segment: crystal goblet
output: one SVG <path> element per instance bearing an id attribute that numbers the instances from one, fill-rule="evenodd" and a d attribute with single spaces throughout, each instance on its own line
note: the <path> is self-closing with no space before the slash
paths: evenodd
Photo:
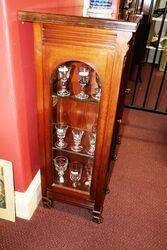
<path id="1" fill-rule="evenodd" d="M 100 101 L 101 93 L 101 88 L 95 88 L 95 93 L 92 94 L 92 98 L 98 101 Z"/>
<path id="2" fill-rule="evenodd" d="M 83 147 L 81 144 L 82 137 L 84 133 L 84 131 L 80 129 L 72 129 L 73 138 L 74 142 L 74 144 L 71 148 L 73 151 L 78 152 L 82 151 Z"/>
<path id="3" fill-rule="evenodd" d="M 72 186 L 75 188 L 77 187 L 81 178 L 83 166 L 80 162 L 73 162 L 72 164 L 71 162 L 70 169 L 70 178 L 72 182 Z"/>
<path id="4" fill-rule="evenodd" d="M 101 93 L 101 82 L 97 74 L 96 77 L 96 81 L 98 86 L 99 87 L 95 88 L 95 93 L 92 94 L 92 98 L 93 98 L 98 101 L 100 101 Z"/>
<path id="5" fill-rule="evenodd" d="M 94 163 L 93 159 L 89 158 L 86 165 L 85 164 L 85 169 L 87 177 L 87 180 L 85 181 L 85 185 L 89 187 L 90 189 L 92 176 L 93 167 L 93 163 Z"/>
<path id="6" fill-rule="evenodd" d="M 64 141 L 64 137 L 65 138 L 68 127 L 68 125 L 62 124 L 55 124 L 56 131 L 58 139 L 58 140 L 55 144 L 56 147 L 62 149 L 67 147 L 67 143 Z"/>
<path id="7" fill-rule="evenodd" d="M 76 97 L 77 98 L 83 100 L 88 98 L 89 96 L 89 95 L 85 93 L 85 87 L 89 82 L 89 75 L 90 71 L 89 68 L 85 67 L 80 67 L 79 70 L 78 77 L 79 83 L 81 87 L 81 91 L 80 93 L 75 95 Z"/>
<path id="8" fill-rule="evenodd" d="M 90 132 L 89 137 L 89 150 L 88 148 L 87 152 L 89 155 L 94 155 L 95 150 L 96 138 L 96 133 L 94 132 Z"/>
<path id="9" fill-rule="evenodd" d="M 58 156 L 53 159 L 55 168 L 57 170 L 59 177 L 59 183 L 62 183 L 60 184 L 64 183 L 64 179 L 63 175 L 64 177 L 64 172 L 66 171 L 68 164 L 68 158 L 63 156 Z"/>
<path id="10" fill-rule="evenodd" d="M 64 66 L 60 66 L 58 69 L 58 71 L 61 83 L 62 83 L 62 89 L 57 92 L 57 95 L 61 96 L 65 97 L 63 96 L 69 96 L 70 94 L 70 90 L 69 92 L 66 88 L 67 82 L 70 76 L 70 74 L 71 68 L 66 66 L 67 65 L 62 65 Z"/>

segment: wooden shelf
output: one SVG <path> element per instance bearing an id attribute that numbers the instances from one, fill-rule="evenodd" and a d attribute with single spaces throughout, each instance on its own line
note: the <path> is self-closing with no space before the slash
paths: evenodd
<path id="1" fill-rule="evenodd" d="M 76 101 L 76 102 L 80 102 L 93 103 L 91 102 L 99 104 L 100 101 L 95 100 L 95 99 L 90 96 L 89 98 L 85 99 L 82 100 L 75 97 L 75 95 L 65 96 L 64 97 L 60 96 L 59 96 L 54 93 L 52 96 L 52 98 L 63 99 L 67 99 L 71 100 L 69 99 Z"/>
<path id="2" fill-rule="evenodd" d="M 69 179 L 68 183 L 65 179 L 65 184 L 60 184 L 55 182 L 52 184 L 52 188 L 53 187 L 56 189 L 61 189 L 61 192 L 67 192 L 65 191 L 69 192 L 69 191 L 73 193 L 84 194 L 88 196 L 89 196 L 90 192 L 87 187 L 86 184 L 85 186 L 83 182 L 82 184 L 82 179 L 77 188 L 72 187 L 72 183 Z"/>
<path id="3" fill-rule="evenodd" d="M 52 149 L 55 150 L 62 152 L 66 152 L 72 154 L 78 155 L 79 156 L 83 156 L 89 158 L 94 158 L 94 156 L 87 154 L 83 149 L 83 152 L 76 152 L 71 150 L 67 148 L 61 149 L 58 148 L 53 146 Z"/>

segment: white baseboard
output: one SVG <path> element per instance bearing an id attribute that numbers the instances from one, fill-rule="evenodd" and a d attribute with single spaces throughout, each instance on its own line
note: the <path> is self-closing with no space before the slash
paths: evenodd
<path id="1" fill-rule="evenodd" d="M 16 216 L 23 219 L 30 220 L 41 199 L 41 181 L 40 172 L 39 170 L 34 178 L 26 191 L 27 192 L 15 192 L 16 214 Z"/>

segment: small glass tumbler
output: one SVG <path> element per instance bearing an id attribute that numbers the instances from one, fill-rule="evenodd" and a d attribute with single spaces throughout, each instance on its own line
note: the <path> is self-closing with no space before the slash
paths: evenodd
<path id="1" fill-rule="evenodd" d="M 85 67 L 80 67 L 79 70 L 78 77 L 79 83 L 81 87 L 81 92 L 79 94 L 75 95 L 76 97 L 77 98 L 83 100 L 88 98 L 89 96 L 89 95 L 85 93 L 85 87 L 89 82 L 89 76 L 90 72 L 89 68 Z"/>
<path id="2" fill-rule="evenodd" d="M 101 93 L 101 88 L 95 88 L 95 93 L 92 94 L 92 98 L 98 101 L 100 101 Z"/>
<path id="3" fill-rule="evenodd" d="M 85 185 L 89 187 L 90 189 L 91 185 L 91 181 L 92 177 L 93 166 L 94 162 L 93 159 L 89 158 L 86 165 L 85 164 L 85 168 L 87 179 L 85 182 Z"/>
<path id="4" fill-rule="evenodd" d="M 89 135 L 89 149 L 87 151 L 88 154 L 93 156 L 95 151 L 96 137 L 96 133 L 95 132 L 91 132 Z"/>
<path id="5" fill-rule="evenodd" d="M 57 170 L 59 177 L 59 183 L 63 184 L 64 183 L 64 179 L 63 175 L 64 177 L 64 172 L 66 171 L 68 164 L 68 159 L 67 157 L 59 156 L 53 159 L 55 168 Z"/>
<path id="6" fill-rule="evenodd" d="M 98 86 L 99 87 L 95 88 L 95 93 L 92 94 L 92 98 L 93 98 L 98 101 L 100 101 L 101 95 L 101 85 L 102 87 L 101 82 L 97 74 L 96 75 L 96 81 Z"/>
<path id="7" fill-rule="evenodd" d="M 55 124 L 56 131 L 58 140 L 55 144 L 56 147 L 60 149 L 66 148 L 67 147 L 67 143 L 64 141 L 64 137 L 65 138 L 68 127 L 68 125 L 62 124 Z"/>
<path id="8" fill-rule="evenodd" d="M 78 152 L 82 151 L 83 147 L 81 144 L 82 137 L 84 133 L 84 131 L 80 129 L 72 129 L 73 138 L 74 144 L 71 148 L 73 151 Z"/>
<path id="9" fill-rule="evenodd" d="M 82 175 L 83 165 L 79 162 L 75 162 L 71 163 L 71 164 L 69 168 L 70 168 L 70 178 L 72 182 L 72 185 L 75 189 L 78 185 Z"/>
<path id="10" fill-rule="evenodd" d="M 67 65 L 62 65 L 64 66 L 60 66 L 58 69 L 59 76 L 62 84 L 62 89 L 57 92 L 57 95 L 64 97 L 65 96 L 69 96 L 70 94 L 70 90 L 69 92 L 66 88 L 67 82 L 70 76 L 70 74 L 71 68 L 66 66 Z"/>

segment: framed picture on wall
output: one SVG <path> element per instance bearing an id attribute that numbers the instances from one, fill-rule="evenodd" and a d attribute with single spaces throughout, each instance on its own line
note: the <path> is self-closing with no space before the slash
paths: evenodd
<path id="1" fill-rule="evenodd" d="M 15 221 L 15 207 L 14 194 L 13 175 L 13 170 L 12 163 L 8 161 L 0 159 L 0 219 L 4 219 L 12 221 Z"/>

